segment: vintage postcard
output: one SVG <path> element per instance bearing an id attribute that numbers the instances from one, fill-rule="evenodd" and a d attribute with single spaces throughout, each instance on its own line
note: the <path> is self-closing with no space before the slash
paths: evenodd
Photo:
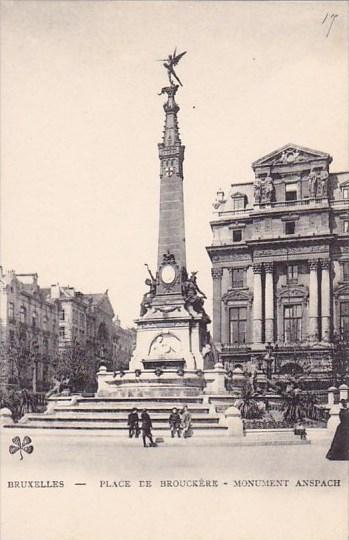
<path id="1" fill-rule="evenodd" d="M 1 539 L 14 540 L 348 540 L 349 384 L 349 282 L 348 3 L 339 1 L 195 1 L 1 0 L 1 204 L 0 335 Z"/>

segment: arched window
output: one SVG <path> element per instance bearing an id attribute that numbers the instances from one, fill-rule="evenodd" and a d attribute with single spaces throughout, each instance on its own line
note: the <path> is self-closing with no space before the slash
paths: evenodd
<path id="1" fill-rule="evenodd" d="M 32 326 L 33 328 L 37 327 L 38 317 L 36 311 L 33 311 L 32 316 Z"/>
<path id="2" fill-rule="evenodd" d="M 103 322 L 99 325 L 98 332 L 98 339 L 101 341 L 108 341 L 108 331 L 105 323 Z"/>

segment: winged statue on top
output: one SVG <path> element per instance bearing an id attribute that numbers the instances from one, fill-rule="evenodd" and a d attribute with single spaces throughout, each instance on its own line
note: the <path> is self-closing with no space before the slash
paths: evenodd
<path id="1" fill-rule="evenodd" d="M 177 54 L 176 47 L 173 53 L 174 54 L 169 54 L 167 58 L 159 60 L 160 61 L 164 62 L 163 65 L 166 68 L 170 84 L 173 86 L 175 85 L 174 79 L 178 82 L 180 86 L 183 86 L 181 81 L 175 72 L 174 67 L 175 66 L 177 65 L 181 58 L 185 55 L 187 51 L 185 51 L 179 54 Z"/>

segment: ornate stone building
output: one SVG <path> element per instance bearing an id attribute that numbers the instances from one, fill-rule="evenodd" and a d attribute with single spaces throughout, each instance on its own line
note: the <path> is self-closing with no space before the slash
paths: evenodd
<path id="1" fill-rule="evenodd" d="M 309 380 L 323 381 L 324 386 L 331 379 L 332 361 L 335 340 L 340 336 L 349 339 L 349 172 L 332 173 L 329 169 L 332 157 L 326 153 L 289 144 L 253 162 L 254 182 L 232 184 L 228 194 L 219 189 L 214 205 L 215 217 L 211 224 L 213 235 L 212 245 L 207 248 L 212 264 L 213 290 L 213 339 L 223 361 L 229 365 L 235 366 L 254 359 L 261 365 L 264 359 L 271 359 L 268 366 L 274 373 L 305 372 Z"/>
<path id="2" fill-rule="evenodd" d="M 70 287 L 62 286 L 56 284 L 51 287 L 50 293 L 51 298 L 57 300 L 59 305 L 59 346 L 61 350 L 65 347 L 75 343 L 88 348 L 90 353 L 94 355 L 97 364 L 102 360 L 111 368 L 118 365 L 118 357 L 122 340 L 122 360 L 126 362 L 125 353 L 127 348 L 125 340 L 129 342 L 128 350 L 130 359 L 133 345 L 133 334 L 123 332 L 118 319 L 114 320 L 115 314 L 107 292 L 101 293 L 85 294 Z"/>
<path id="3" fill-rule="evenodd" d="M 91 359 L 97 369 L 101 361 L 113 369 L 127 366 L 132 354 L 135 339 L 134 331 L 122 328 L 119 319 L 114 317 L 114 311 L 107 292 L 99 294 L 84 294 L 71 287 L 62 287 L 57 284 L 47 288 L 39 287 L 37 274 L 17 274 L 13 271 L 5 273 L 0 266 L 0 386 L 7 388 L 27 388 L 37 392 L 46 392 L 50 387 L 57 367 L 59 354 L 64 348 L 78 343 L 86 353 L 86 363 Z"/>
<path id="4" fill-rule="evenodd" d="M 48 290 L 39 287 L 37 274 L 17 274 L 13 271 L 5 273 L 0 268 L 0 344 L 1 350 L 0 367 L 1 371 L 0 382 L 2 387 L 27 388 L 37 391 L 44 391 L 48 389 L 54 370 L 57 357 L 58 343 L 58 303 L 49 296 Z"/>

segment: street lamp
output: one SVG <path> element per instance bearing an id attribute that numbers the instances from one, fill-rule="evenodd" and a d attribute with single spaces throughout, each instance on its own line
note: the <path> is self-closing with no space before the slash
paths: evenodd
<path id="1" fill-rule="evenodd" d="M 38 356 L 39 346 L 37 339 L 32 342 L 32 349 L 33 351 L 32 356 L 34 364 L 33 368 L 33 372 L 32 389 L 35 394 L 37 391 L 37 384 L 38 364 L 39 360 Z"/>

